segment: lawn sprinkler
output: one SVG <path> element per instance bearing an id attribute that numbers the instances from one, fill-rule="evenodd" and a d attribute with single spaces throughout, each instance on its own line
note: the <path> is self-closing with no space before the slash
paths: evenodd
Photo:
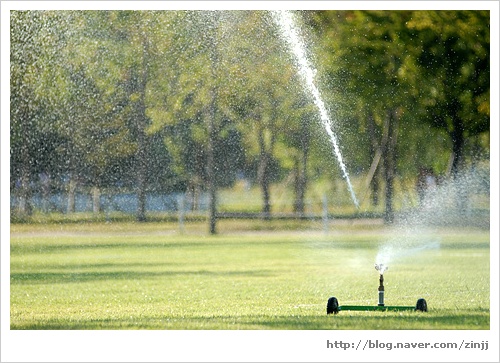
<path id="1" fill-rule="evenodd" d="M 358 311 L 407 311 L 411 310 L 416 311 L 427 312 L 427 304 L 425 299 L 421 298 L 417 300 L 416 306 L 386 306 L 384 302 L 384 295 L 385 291 L 384 284 L 384 272 L 388 270 L 388 266 L 383 264 L 375 264 L 375 268 L 379 273 L 378 300 L 378 305 L 376 306 L 341 305 L 340 306 L 337 297 L 329 297 L 327 304 L 327 314 L 336 314 L 341 311 L 345 310 Z"/>
<path id="2" fill-rule="evenodd" d="M 380 274 L 378 291 L 379 297 L 378 302 L 378 306 L 384 306 L 384 289 L 383 282 L 384 280 L 383 273 L 389 268 L 383 264 L 375 264 L 375 268 Z"/>

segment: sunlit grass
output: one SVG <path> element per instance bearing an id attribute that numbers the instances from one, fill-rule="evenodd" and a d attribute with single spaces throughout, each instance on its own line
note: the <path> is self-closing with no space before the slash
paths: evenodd
<path id="1" fill-rule="evenodd" d="M 441 247 L 437 250 L 429 250 L 394 263 L 386 275 L 386 305 L 414 305 L 419 297 L 425 298 L 429 306 L 429 313 L 405 312 L 359 312 L 343 311 L 334 316 L 326 316 L 326 301 L 331 296 L 337 296 L 341 305 L 376 305 L 378 278 L 373 266 L 378 244 L 390 237 L 384 226 L 336 226 L 326 234 L 320 230 L 273 232 L 236 232 L 242 221 L 220 221 L 221 236 L 204 235 L 204 223 L 186 226 L 185 234 L 180 234 L 175 223 L 113 223 L 70 225 L 11 225 L 11 329 L 489 329 L 489 232 L 470 229 L 440 230 Z"/>

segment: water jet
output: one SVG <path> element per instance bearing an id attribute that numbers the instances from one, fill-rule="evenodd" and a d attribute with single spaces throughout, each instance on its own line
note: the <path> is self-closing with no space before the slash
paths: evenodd
<path id="1" fill-rule="evenodd" d="M 312 98 L 318 110 L 321 122 L 332 144 L 334 153 L 336 157 L 347 185 L 352 200 L 356 208 L 359 209 L 359 203 L 350 180 L 349 175 L 338 144 L 337 136 L 333 130 L 332 120 L 328 112 L 315 81 L 317 71 L 311 63 L 306 53 L 305 47 L 296 27 L 293 15 L 290 11 L 273 11 L 272 14 L 275 22 L 280 30 L 281 35 L 295 59 L 295 61 L 303 80 L 305 88 Z"/>

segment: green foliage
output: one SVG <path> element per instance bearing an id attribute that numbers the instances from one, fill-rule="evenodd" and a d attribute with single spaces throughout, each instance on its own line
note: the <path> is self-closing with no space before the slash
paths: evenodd
<path id="1" fill-rule="evenodd" d="M 282 182 L 295 178 L 297 184 L 307 185 L 306 180 L 340 179 L 331 147 L 319 123 L 316 108 L 304 91 L 297 70 L 280 40 L 268 13 L 259 11 L 12 11 L 11 16 L 11 184 L 20 179 L 33 181 L 41 171 L 54 175 L 77 175 L 85 183 L 107 185 L 126 180 L 129 186 L 146 179 L 148 188 L 183 189 L 189 184 L 204 190 L 210 178 L 207 163 L 211 148 L 215 149 L 215 179 L 218 186 L 231 186 L 240 174 L 253 181 Z M 318 70 L 316 80 L 333 119 L 333 123 L 348 170 L 355 176 L 364 177 L 374 159 L 373 140 L 381 140 L 389 113 L 398 116 L 399 127 L 391 137 L 396 137 L 397 179 L 412 179 L 420 165 L 432 166 L 437 173 L 445 175 L 459 159 L 465 163 L 489 156 L 489 14 L 484 11 L 317 11 L 296 13 L 312 59 Z M 143 169 L 148 175 L 139 177 Z"/>
<path id="2" fill-rule="evenodd" d="M 453 143 L 454 163 L 455 170 L 463 165 L 467 156 L 477 154 L 478 150 L 474 151 L 476 136 L 489 131 L 490 118 L 489 107 L 490 68 L 489 55 L 489 11 L 446 11 L 438 12 L 422 11 L 416 12 L 408 23 L 408 28 L 415 32 L 418 46 L 415 53 L 415 58 L 419 67 L 419 73 L 424 81 L 420 91 L 422 103 L 422 119 L 434 127 L 445 131 L 450 137 Z M 479 153 L 487 152 L 490 144 L 481 144 Z M 473 141 L 468 144 L 467 139 Z"/>
<path id="3" fill-rule="evenodd" d="M 327 77 L 331 97 L 339 103 L 339 122 L 358 119 L 359 130 L 343 134 L 345 144 L 349 145 L 355 155 L 363 155 L 363 150 L 368 149 L 369 142 L 360 145 L 352 141 L 366 131 L 368 116 L 372 115 L 378 127 L 382 127 L 387 109 L 396 108 L 401 118 L 401 131 L 405 137 L 398 138 L 399 171 L 402 175 L 415 174 L 417 165 L 433 165 L 440 173 L 446 173 L 446 165 L 452 154 L 462 153 L 462 148 L 477 146 L 473 136 L 489 131 L 489 66 L 489 13 L 484 11 L 321 11 L 309 14 L 309 22 L 317 29 L 324 54 L 319 59 Z M 470 138 L 471 144 L 451 146 L 460 138 Z M 437 132 L 429 131 L 425 122 L 436 128 Z M 432 148 L 428 148 L 429 140 L 436 140 Z M 489 146 L 481 144 L 485 153 Z M 473 155 L 469 160 L 477 157 L 478 151 Z M 408 150 L 418 150 L 416 154 Z M 347 124 L 340 129 L 349 128 Z"/>

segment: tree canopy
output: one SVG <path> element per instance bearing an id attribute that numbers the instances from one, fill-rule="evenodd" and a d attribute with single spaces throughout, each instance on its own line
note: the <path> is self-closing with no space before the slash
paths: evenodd
<path id="1" fill-rule="evenodd" d="M 333 156 L 312 99 L 305 93 L 298 71 L 268 12 L 259 11 L 11 11 L 11 187 L 23 201 L 29 200 L 31 187 L 43 172 L 60 181 L 62 190 L 68 181 L 97 189 L 126 185 L 139 196 L 137 220 L 145 220 L 144 205 L 147 191 L 186 191 L 195 194 L 209 192 L 213 217 L 217 214 L 217 189 L 232 186 L 241 176 L 259 185 L 262 191 L 262 213 L 270 215 L 270 184 L 293 179 L 294 211 L 304 214 L 304 200 L 311 180 L 343 178 L 332 162 Z M 489 11 L 305 11 L 296 13 L 312 62 L 317 67 L 316 80 L 332 116 L 349 171 L 364 180 L 373 197 L 383 194 L 390 213 L 393 184 L 399 179 L 414 179 L 423 164 L 443 175 L 454 175 L 472 161 L 489 157 L 490 80 L 489 65 Z M 24 214 L 30 210 L 25 202 L 18 204 Z"/>

